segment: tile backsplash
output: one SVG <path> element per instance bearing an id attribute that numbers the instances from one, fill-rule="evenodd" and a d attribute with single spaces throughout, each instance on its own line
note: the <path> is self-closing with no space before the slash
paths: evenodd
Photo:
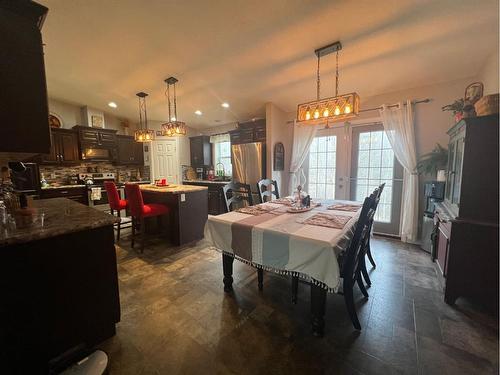
<path id="1" fill-rule="evenodd" d="M 108 162 L 88 162 L 73 166 L 39 165 L 40 175 L 43 174 L 48 183 L 67 184 L 69 176 L 74 176 L 80 173 L 89 173 L 87 168 L 92 168 L 92 173 L 94 173 L 96 167 L 99 173 L 115 173 L 117 176 L 117 181 L 120 182 L 134 181 L 140 179 L 145 180 L 149 180 L 150 174 L 149 167 L 141 166 L 132 166 L 114 165 Z"/>

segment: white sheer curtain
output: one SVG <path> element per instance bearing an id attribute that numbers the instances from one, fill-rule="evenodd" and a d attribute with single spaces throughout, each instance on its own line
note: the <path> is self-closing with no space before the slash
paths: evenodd
<path id="1" fill-rule="evenodd" d="M 418 230 L 418 175 L 415 171 L 417 162 L 415 142 L 413 109 L 411 101 L 407 99 L 406 103 L 398 103 L 395 107 L 383 105 L 380 114 L 382 119 L 385 132 L 393 149 L 395 156 L 404 169 L 402 200 L 402 211 L 400 229 L 402 242 L 416 242 Z"/>
<path id="2" fill-rule="evenodd" d="M 293 132 L 293 143 L 290 167 L 289 194 L 292 194 L 299 184 L 304 185 L 306 181 L 305 175 L 302 169 L 302 166 L 307 156 L 312 142 L 317 132 L 317 127 L 314 125 L 302 125 L 294 123 Z"/>

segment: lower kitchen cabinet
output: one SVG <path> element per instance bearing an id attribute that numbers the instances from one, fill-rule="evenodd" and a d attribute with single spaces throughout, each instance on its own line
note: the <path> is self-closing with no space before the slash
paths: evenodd
<path id="1" fill-rule="evenodd" d="M 83 187 L 79 186 L 73 187 L 69 186 L 64 188 L 47 188 L 41 189 L 40 195 L 40 199 L 61 198 L 59 197 L 70 199 L 79 203 L 86 205 L 88 205 L 88 191 L 87 187 Z"/>
<path id="2" fill-rule="evenodd" d="M 222 188 L 228 182 L 217 182 L 195 181 L 183 181 L 183 184 L 187 185 L 204 186 L 208 187 L 208 214 L 213 215 L 218 215 L 226 212 L 226 208 Z"/>

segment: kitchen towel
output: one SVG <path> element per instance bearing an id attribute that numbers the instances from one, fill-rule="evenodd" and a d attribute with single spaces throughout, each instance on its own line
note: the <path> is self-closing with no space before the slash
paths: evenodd
<path id="1" fill-rule="evenodd" d="M 99 187 L 92 187 L 91 190 L 91 200 L 96 201 L 101 199 L 102 197 L 101 188 Z"/>

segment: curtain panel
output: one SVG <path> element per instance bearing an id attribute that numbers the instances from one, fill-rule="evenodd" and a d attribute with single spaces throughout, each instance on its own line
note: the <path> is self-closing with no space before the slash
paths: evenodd
<path id="1" fill-rule="evenodd" d="M 306 177 L 302 169 L 302 166 L 307 156 L 312 142 L 317 132 L 317 126 L 313 125 L 299 125 L 294 122 L 293 131 L 293 143 L 290 167 L 289 190 L 289 194 L 293 194 L 296 188 L 300 183 L 303 187 L 306 182 Z"/>
<path id="2" fill-rule="evenodd" d="M 403 242 L 416 242 L 418 233 L 418 175 L 416 172 L 417 159 L 415 142 L 414 121 L 414 115 L 411 101 L 407 100 L 405 104 L 401 102 L 394 106 L 383 105 L 380 114 L 385 132 L 393 149 L 395 156 L 404 169 L 402 200 L 402 210 L 400 226 L 401 238 Z"/>

